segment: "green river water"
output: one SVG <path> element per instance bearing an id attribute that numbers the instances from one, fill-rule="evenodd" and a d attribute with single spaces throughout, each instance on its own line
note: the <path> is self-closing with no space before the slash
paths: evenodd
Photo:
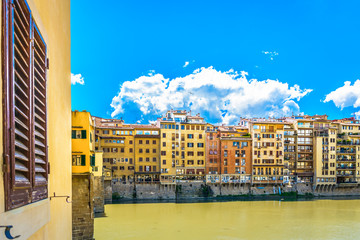
<path id="1" fill-rule="evenodd" d="M 105 206 L 106 217 L 95 218 L 95 240 L 126 239 L 151 239 L 164 240 L 183 239 L 187 240 L 194 239 L 217 239 L 221 240 L 252 239 L 360 239 L 360 200 L 315 200 L 311 201 L 245 201 L 190 203 L 149 203 L 127 204 L 111 204 Z"/>

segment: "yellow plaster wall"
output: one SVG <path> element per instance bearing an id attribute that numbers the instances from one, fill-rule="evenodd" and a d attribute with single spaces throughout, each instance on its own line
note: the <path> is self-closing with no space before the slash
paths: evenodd
<path id="1" fill-rule="evenodd" d="M 50 60 L 50 68 L 48 71 L 47 93 L 48 113 L 48 154 L 51 170 L 49 177 L 49 195 L 52 195 L 55 191 L 57 195 L 67 195 L 71 196 L 71 127 L 71 91 L 70 42 L 70 0 L 27 0 L 28 4 L 35 20 L 43 37 L 47 44 L 48 56 Z M 0 160 L 0 225 L 7 224 L 15 225 L 12 231 L 14 235 L 19 234 L 23 235 L 19 239 L 49 239 L 53 240 L 62 239 L 72 239 L 71 212 L 71 204 L 65 202 L 63 198 L 52 199 L 51 201 L 47 199 L 6 212 L 4 212 L 5 207 L 4 198 L 2 162 Z M 4 150 L 0 147 L 0 151 L 1 157 Z M 1 124 L 0 131 L 2 137 L 3 130 Z M 3 139 L 1 136 L 0 142 L 3 146 Z M 1 240 L 4 236 L 0 235 Z M 0 117 L 2 119 L 1 110 Z"/>

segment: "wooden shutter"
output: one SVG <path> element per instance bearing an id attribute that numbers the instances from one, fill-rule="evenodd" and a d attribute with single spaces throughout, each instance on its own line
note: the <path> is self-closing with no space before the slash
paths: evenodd
<path id="1" fill-rule="evenodd" d="M 81 166 L 85 166 L 86 164 L 86 155 L 81 155 Z"/>
<path id="2" fill-rule="evenodd" d="M 86 134 L 86 130 L 81 130 L 81 135 L 82 139 L 86 139 L 87 135 Z"/>
<path id="3" fill-rule="evenodd" d="M 91 166 L 95 166 L 95 155 L 93 155 L 90 157 L 91 161 L 90 164 Z"/>
<path id="4" fill-rule="evenodd" d="M 72 130 L 72 139 L 76 139 L 76 130 Z"/>
<path id="5" fill-rule="evenodd" d="M 47 177 L 48 173 L 47 156 L 46 127 L 46 86 L 45 82 L 46 76 L 46 46 L 42 38 L 33 21 L 29 7 L 24 0 L 3 0 L 3 51 L 4 56 L 3 69 L 4 109 L 3 107 L 4 125 L 5 187 L 6 197 L 6 211 L 47 197 Z M 41 74 L 36 74 L 38 70 Z"/>
<path id="6" fill-rule="evenodd" d="M 35 24 L 33 24 L 32 29 L 33 36 L 32 37 L 32 73 L 33 79 L 32 83 L 33 91 L 33 118 L 34 122 L 33 127 L 33 160 L 34 158 L 33 165 L 33 193 L 32 191 L 33 202 L 47 197 L 48 170 L 47 147 L 47 118 L 46 111 L 47 113 L 46 98 L 46 63 L 47 65 L 46 47 L 45 43 Z"/>
<path id="7" fill-rule="evenodd" d="M 6 200 L 6 209 L 12 209 L 26 204 L 31 202 L 31 179 L 32 175 L 31 156 L 31 93 L 32 95 L 30 76 L 30 35 L 31 17 L 30 10 L 24 2 L 15 1 L 14 4 L 7 2 L 3 4 L 7 11 L 6 19 L 4 23 L 7 28 L 5 44 L 4 49 L 6 56 L 4 84 L 6 95 L 4 114 L 4 122 L 5 126 L 4 131 L 4 142 L 7 170 L 5 174 L 5 179 L 7 191 Z"/>

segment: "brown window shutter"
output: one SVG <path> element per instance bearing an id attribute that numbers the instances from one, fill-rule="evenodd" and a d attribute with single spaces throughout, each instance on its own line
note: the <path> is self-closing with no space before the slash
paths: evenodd
<path id="1" fill-rule="evenodd" d="M 47 153 L 46 124 L 46 45 L 41 36 L 32 19 L 31 12 L 27 4 L 24 0 L 4 0 L 3 3 L 3 57 L 3 84 L 4 106 L 3 110 L 4 140 L 4 151 L 6 170 L 4 175 L 5 187 L 6 210 L 10 210 L 47 197 L 48 167 Z"/>
<path id="2" fill-rule="evenodd" d="M 6 146 L 5 152 L 9 157 L 8 163 L 11 171 L 5 174 L 5 178 L 7 187 L 6 208 L 9 209 L 15 208 L 31 202 L 31 143 L 31 98 L 30 71 L 30 21 L 31 17 L 30 12 L 26 4 L 20 1 L 15 1 L 14 4 L 4 4 L 8 11 L 6 22 L 8 34 L 7 37 L 8 44 L 6 49 L 8 57 L 8 66 L 6 78 L 6 90 L 7 95 L 5 112 L 7 116 L 5 130 Z"/>
<path id="3" fill-rule="evenodd" d="M 33 117 L 34 125 L 33 123 L 34 138 L 33 145 L 34 149 L 33 178 L 33 191 L 32 200 L 33 202 L 47 197 L 48 170 L 47 165 L 48 161 L 47 156 L 47 136 L 46 93 L 46 63 L 47 59 L 46 52 L 46 46 L 40 33 L 34 23 L 32 29 L 33 36 L 32 47 L 32 62 L 33 70 L 32 74 L 33 78 Z"/>

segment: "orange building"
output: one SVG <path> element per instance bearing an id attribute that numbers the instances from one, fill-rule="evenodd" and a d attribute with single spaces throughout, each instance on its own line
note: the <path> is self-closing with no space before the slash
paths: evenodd
<path id="1" fill-rule="evenodd" d="M 219 131 L 220 139 L 220 150 L 221 160 L 220 164 L 221 182 L 224 183 L 251 183 L 251 164 L 252 158 L 251 143 L 252 141 L 250 135 L 245 135 L 246 131 L 244 132 L 242 128 L 240 132 L 236 127 L 221 127 Z"/>
<path id="2" fill-rule="evenodd" d="M 220 182 L 220 165 L 221 161 L 220 148 L 220 134 L 217 126 L 214 126 L 210 124 L 207 124 L 206 129 L 206 145 L 205 143 L 206 151 L 206 165 L 205 163 L 206 168 L 205 172 L 207 175 L 207 182 L 217 183 Z"/>

